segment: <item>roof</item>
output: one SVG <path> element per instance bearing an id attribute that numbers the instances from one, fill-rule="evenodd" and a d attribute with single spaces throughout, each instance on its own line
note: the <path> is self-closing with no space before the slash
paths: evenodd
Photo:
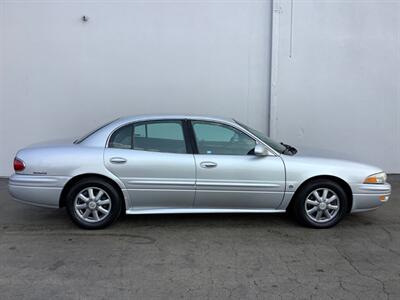
<path id="1" fill-rule="evenodd" d="M 233 120 L 232 118 L 228 118 L 215 116 L 205 115 L 200 115 L 178 114 L 144 114 L 142 115 L 135 115 L 122 117 L 118 119 L 118 121 L 123 122 L 139 121 L 148 120 L 170 119 L 192 119 L 190 120 L 197 119 L 213 121 L 219 121 L 232 122 Z"/>

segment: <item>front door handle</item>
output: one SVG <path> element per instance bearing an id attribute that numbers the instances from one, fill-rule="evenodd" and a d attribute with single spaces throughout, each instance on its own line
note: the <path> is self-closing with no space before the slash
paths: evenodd
<path id="1" fill-rule="evenodd" d="M 118 164 L 122 164 L 127 162 L 127 159 L 120 157 L 112 157 L 110 160 L 111 163 Z"/>
<path id="2" fill-rule="evenodd" d="M 200 165 L 202 168 L 213 168 L 217 166 L 217 163 L 209 161 L 204 161 L 206 162 L 201 162 Z"/>

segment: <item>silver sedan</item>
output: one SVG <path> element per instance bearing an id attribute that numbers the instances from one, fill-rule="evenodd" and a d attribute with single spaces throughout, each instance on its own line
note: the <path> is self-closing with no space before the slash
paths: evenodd
<path id="1" fill-rule="evenodd" d="M 288 211 L 303 225 L 319 228 L 327 228 L 337 224 L 348 212 L 360 212 L 377 208 L 389 199 L 391 188 L 386 181 L 386 174 L 377 167 L 347 161 L 300 156 L 292 146 L 274 141 L 263 134 L 235 120 L 200 116 L 136 116 L 118 119 L 103 126 L 73 142 L 57 142 L 31 146 L 19 151 L 14 160 L 14 173 L 9 179 L 9 191 L 14 198 L 25 203 L 53 208 L 66 207 L 68 214 L 77 225 L 87 229 L 105 228 L 123 214 L 212 213 L 282 213 Z"/>

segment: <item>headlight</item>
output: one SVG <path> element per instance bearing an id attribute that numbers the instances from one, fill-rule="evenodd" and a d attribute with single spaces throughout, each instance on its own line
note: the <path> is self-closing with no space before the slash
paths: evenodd
<path id="1" fill-rule="evenodd" d="M 384 184 L 386 181 L 387 177 L 386 173 L 382 172 L 378 173 L 368 176 L 364 181 L 365 184 Z"/>

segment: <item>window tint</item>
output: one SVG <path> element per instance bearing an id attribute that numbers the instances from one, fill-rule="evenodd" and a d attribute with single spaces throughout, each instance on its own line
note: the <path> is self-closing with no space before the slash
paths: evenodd
<path id="1" fill-rule="evenodd" d="M 182 153 L 187 153 L 184 137 L 182 125 L 180 121 L 158 121 L 152 122 L 140 123 L 134 126 L 134 135 L 133 148 L 136 150 L 141 150 L 159 152 Z"/>
<path id="2" fill-rule="evenodd" d="M 197 121 L 193 121 L 192 124 L 198 148 L 199 154 L 210 154 L 233 155 L 245 155 L 253 153 L 256 143 L 255 141 L 244 133 L 230 126 L 217 123 Z"/>
<path id="3" fill-rule="evenodd" d="M 109 146 L 110 148 L 131 149 L 132 147 L 132 125 L 127 125 L 115 131 L 112 135 L 110 139 Z"/>

